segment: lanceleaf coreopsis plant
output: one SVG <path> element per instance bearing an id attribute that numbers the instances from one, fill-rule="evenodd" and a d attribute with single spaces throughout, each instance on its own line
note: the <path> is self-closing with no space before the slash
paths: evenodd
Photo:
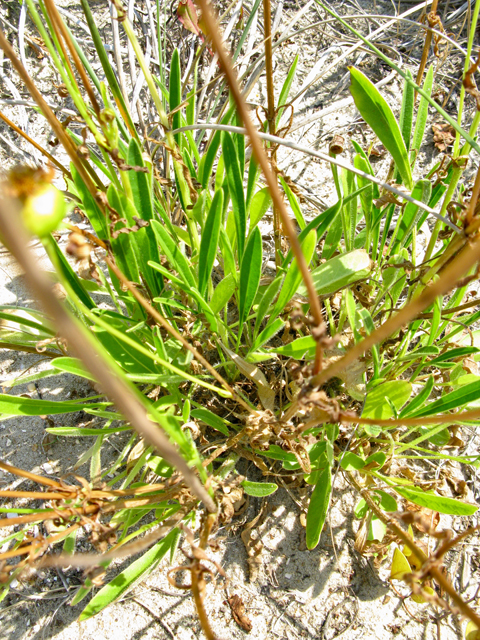
<path id="1" fill-rule="evenodd" d="M 407 526 L 422 520 L 422 509 L 454 516 L 472 516 L 477 506 L 422 488 L 396 471 L 413 460 L 454 460 L 465 465 L 476 464 L 476 457 L 446 453 L 459 425 L 479 424 L 480 376 L 464 371 L 463 358 L 479 358 L 476 300 L 464 301 L 480 255 L 478 200 L 480 173 L 471 189 L 465 185 L 464 172 L 471 154 L 480 152 L 476 136 L 480 113 L 476 111 L 468 131 L 446 112 L 432 99 L 433 66 L 415 79 L 318 0 L 319 7 L 340 22 L 404 79 L 402 110 L 398 120 L 380 92 L 359 69 L 350 68 L 350 90 L 358 110 L 392 157 L 388 180 L 379 180 L 366 151 L 356 143 L 353 165 L 337 157 L 343 148 L 337 139 L 327 154 L 297 146 L 280 136 L 298 60 L 294 62 L 275 101 L 269 0 L 264 3 L 268 103 L 262 128 L 254 125 L 207 0 L 179 3 L 181 23 L 199 36 L 199 50 L 186 76 L 177 49 L 171 51 L 164 28 L 157 29 L 159 66 L 154 76 L 120 1 L 113 2 L 119 27 L 123 28 L 145 79 L 154 120 L 148 128 L 136 126 L 86 0 L 81 5 L 105 77 L 101 81 L 52 0 L 25 0 L 26 9 L 84 128 L 83 139 L 55 116 L 2 31 L 0 45 L 70 159 L 65 167 L 43 149 L 52 169 L 15 168 L 5 181 L 0 209 L 0 237 L 21 265 L 44 312 L 2 306 L 1 347 L 33 351 L 41 344 L 51 363 L 40 372 L 18 378 L 11 386 L 69 372 L 94 383 L 97 395 L 82 400 L 51 401 L 0 394 L 2 417 L 64 414 L 82 411 L 105 421 L 101 428 L 53 427 L 46 430 L 60 437 L 95 438 L 82 460 L 91 464 L 91 478 L 53 480 L 0 462 L 0 469 L 37 482 L 37 492 L 0 491 L 2 498 L 30 498 L 41 502 L 0 523 L 16 529 L 1 542 L 10 544 L 0 555 L 0 599 L 27 567 L 84 566 L 85 582 L 72 599 L 75 605 L 106 579 L 108 583 L 85 605 L 82 620 L 99 612 L 174 551 L 182 534 L 192 547 L 191 586 L 205 635 L 214 638 L 203 605 L 209 546 L 218 526 L 234 515 L 234 495 L 269 496 L 282 475 L 312 486 L 306 521 L 307 548 L 318 545 L 330 504 L 333 474 L 340 470 L 359 493 L 357 550 L 383 556 L 393 541 L 404 545 L 395 550 L 391 576 L 409 581 L 414 599 L 454 608 L 480 626 L 478 615 L 464 603 L 441 570 L 442 557 L 457 541 L 441 536 L 431 557 L 424 552 Z M 339 200 L 307 223 L 295 184 L 277 169 L 276 154 L 283 144 L 330 162 Z M 429 108 L 437 111 L 456 131 L 452 155 L 419 178 L 415 163 L 424 139 Z M 198 114 L 201 86 L 197 63 L 201 55 L 218 55 L 221 86 L 215 99 Z M 27 248 L 29 233 L 39 236 L 66 293 L 63 303 L 51 292 L 51 279 L 37 269 Z M 265 255 L 259 224 L 272 207 L 276 274 L 262 280 Z M 102 469 L 99 455 L 107 435 L 123 431 L 132 434 L 114 464 Z M 461 94 L 474 93 L 472 50 L 479 6 L 473 12 Z M 113 559 L 145 552 L 112 581 L 103 575 Z M 420 260 L 416 233 L 431 216 L 437 219 L 425 254 Z M 61 221 L 72 231 L 66 251 L 81 267 L 75 270 L 52 234 Z M 243 457 L 254 463 L 265 475 L 265 482 L 252 481 L 236 472 Z M 259 0 L 244 18 L 243 32 L 232 57 L 237 60 L 259 8 Z M 88 218 L 90 232 L 68 224 L 66 212 L 75 206 Z M 96 553 L 75 553 L 77 533 L 84 529 Z M 67 203 L 52 182 L 54 164 L 65 178 Z M 55 521 L 55 529 L 32 538 L 30 524 Z M 298 235 L 287 212 L 286 201 L 297 220 Z M 408 502 L 418 507 L 418 512 L 402 510 Z M 277 383 L 286 370 L 287 386 Z"/>

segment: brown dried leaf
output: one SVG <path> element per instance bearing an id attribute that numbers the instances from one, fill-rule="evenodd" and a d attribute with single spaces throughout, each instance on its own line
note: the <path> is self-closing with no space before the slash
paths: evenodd
<path id="1" fill-rule="evenodd" d="M 440 521 L 440 515 L 439 513 L 412 503 L 407 502 L 405 506 L 406 510 L 414 515 L 413 524 L 420 533 L 428 533 L 436 530 Z"/>
<path id="2" fill-rule="evenodd" d="M 441 152 L 445 152 L 447 148 L 453 144 L 455 140 L 455 130 L 450 124 L 446 123 L 439 124 L 432 124 L 432 130 L 434 135 L 433 137 L 436 148 Z"/>
<path id="3" fill-rule="evenodd" d="M 252 624 L 250 620 L 246 614 L 245 609 L 244 603 L 241 597 L 237 595 L 232 596 L 228 597 L 228 603 L 230 606 L 234 620 L 242 629 L 248 633 L 252 630 Z"/>
<path id="4" fill-rule="evenodd" d="M 370 156 L 372 156 L 378 158 L 384 157 L 386 154 L 386 148 L 382 145 L 371 146 L 373 147 L 370 150 Z"/>

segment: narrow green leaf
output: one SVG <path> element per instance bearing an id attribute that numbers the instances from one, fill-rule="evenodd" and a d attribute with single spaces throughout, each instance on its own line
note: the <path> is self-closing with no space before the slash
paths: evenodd
<path id="1" fill-rule="evenodd" d="M 73 269 L 58 245 L 52 236 L 50 236 L 44 240 L 44 245 L 49 256 L 53 263 L 57 265 L 60 275 L 65 280 L 82 303 L 89 309 L 94 309 L 96 306 L 94 302 L 88 293 L 82 281 Z"/>
<path id="2" fill-rule="evenodd" d="M 427 492 L 425 490 L 412 487 L 402 487 L 390 482 L 388 484 L 400 495 L 410 501 L 418 505 L 440 513 L 461 516 L 467 516 L 472 515 L 477 512 L 478 506 L 468 504 L 454 499 Z"/>
<path id="3" fill-rule="evenodd" d="M 428 115 L 428 102 L 424 96 L 422 96 L 420 102 L 417 113 L 415 126 L 410 153 L 410 160 L 413 166 L 415 163 L 424 136 Z M 431 65 L 427 72 L 423 86 L 423 90 L 430 96 L 432 91 L 433 84 L 434 70 L 433 65 Z"/>
<path id="4" fill-rule="evenodd" d="M 201 239 L 199 255 L 198 278 L 198 289 L 201 295 L 204 296 L 213 267 L 216 256 L 220 233 L 220 227 L 222 218 L 223 204 L 223 191 L 218 189 L 215 193 L 209 212 L 206 219 Z"/>
<path id="5" fill-rule="evenodd" d="M 299 234 L 298 238 L 301 243 L 311 230 L 315 229 L 317 233 L 317 242 L 319 241 L 329 228 L 334 221 L 341 210 L 343 201 L 339 201 L 334 205 L 314 218 Z M 281 267 L 285 269 L 293 257 L 293 251 L 290 249 L 285 258 Z"/>
<path id="6" fill-rule="evenodd" d="M 110 242 L 117 265 L 130 281 L 140 283 L 140 278 L 136 255 L 135 254 L 135 241 L 131 234 L 120 233 L 116 238 L 113 238 L 110 232 Z M 123 212 L 122 204 L 117 190 L 113 184 L 110 184 L 107 193 L 107 198 L 110 206 L 118 212 Z M 116 231 L 125 226 L 121 222 L 118 228 L 115 224 L 113 230 Z"/>
<path id="7" fill-rule="evenodd" d="M 433 389 L 434 383 L 434 378 L 432 374 L 428 379 L 426 383 L 419 393 L 415 396 L 411 402 L 404 407 L 400 414 L 400 418 L 406 417 L 413 413 L 419 408 L 423 406 L 426 401 L 429 397 Z"/>
<path id="8" fill-rule="evenodd" d="M 169 103 L 170 111 L 172 111 L 178 107 L 181 103 L 181 74 L 179 53 L 176 47 L 172 55 L 169 79 Z M 172 128 L 175 129 L 180 128 L 181 124 L 181 115 L 180 111 L 178 111 L 172 115 Z M 180 134 L 175 134 L 175 138 L 178 145 L 180 142 Z"/>
<path id="9" fill-rule="evenodd" d="M 209 426 L 227 436 L 230 436 L 230 432 L 223 419 L 218 416 L 209 410 L 204 408 L 200 409 L 194 409 L 190 412 L 192 417 L 202 421 Z"/>
<path id="10" fill-rule="evenodd" d="M 280 314 L 299 288 L 299 286 L 302 280 L 302 275 L 295 258 L 289 268 L 285 277 L 279 296 L 271 313 L 269 322 L 272 322 Z M 317 241 L 317 233 L 312 229 L 303 241 L 301 245 L 302 252 L 308 266 L 311 262 Z M 304 287 L 303 283 L 300 287 Z"/>
<path id="11" fill-rule="evenodd" d="M 282 347 L 272 348 L 270 351 L 286 357 L 292 358 L 299 360 L 303 358 L 308 351 L 312 355 L 315 353 L 316 343 L 312 336 L 306 336 L 304 337 L 298 338 L 292 342 Z"/>
<path id="12" fill-rule="evenodd" d="M 101 402 L 87 403 L 84 401 L 52 401 L 12 396 L 0 394 L 0 414 L 10 415 L 8 416 L 21 415 L 29 416 L 54 415 L 68 413 L 73 413 L 87 409 L 91 409 L 97 407 L 107 407 L 110 403 Z"/>
<path id="13" fill-rule="evenodd" d="M 301 230 L 305 229 L 306 223 L 303 215 L 298 201 L 295 195 L 290 188 L 284 179 L 280 176 L 281 183 L 293 212 L 298 225 Z"/>
<path id="14" fill-rule="evenodd" d="M 245 480 L 240 484 L 243 488 L 245 493 L 250 496 L 257 497 L 265 497 L 275 493 L 278 488 L 276 484 L 272 483 L 260 482 L 253 482 Z"/>
<path id="15" fill-rule="evenodd" d="M 456 390 L 429 404 L 424 408 L 410 414 L 409 417 L 421 417 L 428 416 L 439 413 L 444 413 L 453 409 L 466 405 L 479 399 L 480 397 L 480 380 L 479 380 L 463 386 Z M 451 418 L 454 419 L 454 413 Z"/>
<path id="16" fill-rule="evenodd" d="M 177 271 L 185 283 L 191 288 L 197 288 L 196 280 L 189 263 L 178 243 L 174 241 L 164 226 L 155 220 L 151 220 L 151 226 L 155 236 L 170 265 Z"/>
<path id="17" fill-rule="evenodd" d="M 262 260 L 262 239 L 258 226 L 251 235 L 245 248 L 241 264 L 240 272 L 239 291 L 239 337 L 243 329 L 243 325 L 256 296 L 261 276 Z"/>
<path id="18" fill-rule="evenodd" d="M 358 249 L 353 251 L 335 256 L 312 271 L 312 278 L 317 292 L 321 295 L 329 295 L 358 281 L 368 277 L 372 269 L 372 263 L 369 256 L 365 250 Z M 298 289 L 298 293 L 305 297 L 307 293 L 304 283 Z"/>
<path id="19" fill-rule="evenodd" d="M 240 166 L 236 148 L 232 136 L 225 131 L 222 136 L 222 145 L 226 171 L 228 187 L 232 203 L 235 219 L 235 224 L 237 235 L 237 246 L 239 261 L 242 260 L 245 245 L 246 229 L 246 210 L 242 175 L 240 171 Z"/>
<path id="20" fill-rule="evenodd" d="M 272 201 L 268 187 L 265 187 L 259 191 L 252 197 L 249 209 L 250 221 L 250 233 L 255 227 L 272 205 Z"/>
<path id="21" fill-rule="evenodd" d="M 281 273 L 270 283 L 264 292 L 260 300 L 257 311 L 257 316 L 254 333 L 256 335 L 259 330 L 261 325 L 267 314 L 268 310 L 273 302 L 279 291 L 283 280 L 283 274 Z"/>
<path id="22" fill-rule="evenodd" d="M 399 124 L 402 135 L 407 151 L 408 152 L 410 148 L 410 143 L 413 120 L 413 115 L 415 99 L 415 92 L 413 86 L 409 82 L 405 81 L 404 86 Z M 406 70 L 407 76 L 412 80 L 412 75 L 409 69 Z"/>
<path id="23" fill-rule="evenodd" d="M 88 218 L 97 236 L 103 240 L 108 240 L 108 232 L 106 219 L 80 175 L 72 164 L 70 167 L 76 190 L 81 202 L 80 206 L 83 210 Z"/>
<path id="24" fill-rule="evenodd" d="M 210 307 L 214 313 L 218 314 L 226 305 L 232 296 L 235 290 L 236 284 L 234 276 L 230 273 L 219 282 L 213 293 L 210 303 Z"/>
<path id="25" fill-rule="evenodd" d="M 126 591 L 132 589 L 139 580 L 143 579 L 153 571 L 171 547 L 176 538 L 176 530 L 172 530 L 164 539 L 157 543 L 139 559 L 133 562 L 130 566 L 115 577 L 110 583 L 106 585 L 95 595 L 82 612 L 79 618 L 80 622 L 88 619 L 102 611 L 103 609 L 123 595 Z"/>
<path id="26" fill-rule="evenodd" d="M 83 10 L 92 38 L 96 51 L 104 72 L 108 86 L 114 96 L 122 117 L 126 122 L 131 133 L 136 131 L 128 108 L 110 60 L 104 46 L 104 43 L 96 25 L 88 0 L 80 0 L 82 5 Z"/>
<path id="27" fill-rule="evenodd" d="M 285 109 L 284 105 L 286 105 L 288 100 L 289 93 L 294 79 L 299 58 L 299 55 L 297 54 L 290 68 L 281 90 L 278 101 L 277 109 L 276 124 L 277 129 L 281 119 L 281 118 Z"/>
<path id="28" fill-rule="evenodd" d="M 127 172 L 133 196 L 133 202 L 142 219 L 148 221 L 153 218 L 153 200 L 151 174 L 150 171 L 147 173 L 131 170 Z M 139 144 L 136 140 L 132 139 L 129 144 L 127 161 L 130 166 L 145 167 L 141 148 Z"/>
<path id="29" fill-rule="evenodd" d="M 403 181 L 408 189 L 412 189 L 412 178 L 407 150 L 398 124 L 391 109 L 376 87 L 365 75 L 355 68 L 350 67 L 350 75 L 351 81 L 350 90 L 356 106 L 362 117 L 370 126 L 392 156 Z"/>
<path id="30" fill-rule="evenodd" d="M 275 335 L 281 330 L 285 323 L 281 318 L 277 318 L 273 323 L 269 325 L 259 334 L 254 343 L 250 351 L 255 351 L 259 349 L 269 341 Z"/>
<path id="31" fill-rule="evenodd" d="M 307 549 L 311 550 L 315 548 L 319 541 L 326 518 L 330 501 L 332 489 L 331 466 L 327 465 L 321 472 L 311 496 L 307 515 L 306 538 Z"/>
<path id="32" fill-rule="evenodd" d="M 46 431 L 54 435 L 65 437 L 97 437 L 100 435 L 107 435 L 127 431 L 131 431 L 133 427 L 127 426 L 121 426 L 114 428 L 96 428 L 64 427 L 52 427 L 46 428 Z"/>
<path id="33" fill-rule="evenodd" d="M 428 362 L 429 365 L 436 364 L 450 360 L 458 358 L 462 358 L 469 355 L 478 353 L 480 350 L 476 347 L 458 347 L 449 350 L 442 354 L 434 358 Z"/>

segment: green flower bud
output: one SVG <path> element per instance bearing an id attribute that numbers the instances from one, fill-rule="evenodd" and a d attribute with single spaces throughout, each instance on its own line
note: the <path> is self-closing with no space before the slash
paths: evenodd
<path id="1" fill-rule="evenodd" d="M 34 194 L 27 197 L 24 203 L 22 211 L 23 222 L 30 233 L 42 237 L 49 234 L 56 229 L 67 213 L 67 207 L 63 195 L 57 188 L 50 184 L 45 184 L 37 188 Z"/>

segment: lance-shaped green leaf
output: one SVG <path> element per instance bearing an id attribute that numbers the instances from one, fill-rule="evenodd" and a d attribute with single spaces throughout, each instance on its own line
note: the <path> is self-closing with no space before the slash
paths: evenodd
<path id="1" fill-rule="evenodd" d="M 364 279 L 368 277 L 372 269 L 372 263 L 366 251 L 362 249 L 358 249 L 347 253 L 338 255 L 324 263 L 312 271 L 312 277 L 316 291 L 321 295 L 329 295 L 356 282 Z M 304 297 L 308 294 L 305 285 L 301 284 L 297 292 Z"/>
<path id="2" fill-rule="evenodd" d="M 400 117 L 400 127 L 407 151 L 410 149 L 410 141 L 413 122 L 413 115 L 415 99 L 415 92 L 413 87 L 410 83 L 406 81 L 404 87 Z M 411 72 L 407 69 L 407 75 L 411 81 L 412 77 Z"/>
<path id="3" fill-rule="evenodd" d="M 299 55 L 297 55 L 294 60 L 287 75 L 287 77 L 283 85 L 279 96 L 277 108 L 276 125 L 277 129 L 280 122 L 282 115 L 285 110 L 284 104 L 287 105 L 289 93 L 294 79 L 299 58 Z"/>
<path id="4" fill-rule="evenodd" d="M 181 276 L 183 281 L 191 288 L 196 288 L 196 281 L 188 261 L 178 245 L 172 238 L 167 231 L 164 226 L 154 219 L 151 224 L 153 230 L 156 238 L 159 244 L 170 264 Z"/>
<path id="5" fill-rule="evenodd" d="M 413 168 L 415 163 L 425 131 L 428 114 L 428 102 L 424 96 L 422 96 L 420 102 L 417 112 L 415 126 L 410 154 L 410 159 Z M 430 96 L 432 91 L 434 70 L 432 64 L 427 72 L 423 86 L 423 90 Z"/>
<path id="6" fill-rule="evenodd" d="M 170 111 L 174 111 L 181 103 L 181 73 L 178 49 L 175 49 L 172 55 L 171 64 L 171 68 L 169 80 L 169 103 Z M 172 128 L 177 130 L 181 125 L 181 116 L 180 111 L 178 111 L 172 115 Z M 175 138 L 178 145 L 180 141 L 180 134 L 175 134 Z"/>
<path id="7" fill-rule="evenodd" d="M 7 416 L 27 416 L 56 415 L 64 413 L 74 413 L 88 408 L 103 407 L 109 406 L 111 403 L 100 402 L 90 403 L 75 401 L 52 401 L 0 394 L 0 414 Z"/>
<path id="8" fill-rule="evenodd" d="M 219 282 L 213 293 L 210 303 L 210 307 L 214 313 L 219 313 L 223 309 L 230 299 L 234 292 L 236 285 L 234 276 L 230 273 Z"/>
<path id="9" fill-rule="evenodd" d="M 265 497 L 274 493 L 279 487 L 274 483 L 258 482 L 253 482 L 244 480 L 241 484 L 246 494 L 253 497 Z"/>
<path id="10" fill-rule="evenodd" d="M 391 154 L 404 183 L 408 189 L 412 188 L 412 178 L 407 150 L 398 124 L 391 109 L 376 87 L 365 75 L 355 68 L 350 67 L 350 77 L 351 81 L 350 90 L 356 106 L 362 117 L 370 126 L 383 144 Z"/>
<path id="11" fill-rule="evenodd" d="M 291 299 L 297 290 L 302 279 L 302 275 L 295 259 L 290 266 L 283 283 L 279 296 L 271 313 L 269 322 L 273 322 L 281 311 L 282 312 L 286 305 Z M 317 239 L 317 235 L 316 231 L 312 229 L 301 244 L 301 248 L 308 266 L 311 262 Z"/>
<path id="12" fill-rule="evenodd" d="M 319 542 L 329 507 L 332 489 L 331 467 L 327 463 L 325 467 L 321 472 L 318 479 L 312 494 L 307 514 L 306 539 L 307 548 L 311 550 L 315 548 Z"/>
<path id="13" fill-rule="evenodd" d="M 237 149 L 232 137 L 229 133 L 222 134 L 222 145 L 229 192 L 232 201 L 237 239 L 237 246 L 239 261 L 242 259 L 245 243 L 246 231 L 246 209 L 243 184 L 243 178 L 240 171 L 240 164 L 238 156 Z"/>
<path id="14" fill-rule="evenodd" d="M 411 413 L 408 417 L 423 417 L 439 413 L 443 413 L 468 404 L 477 400 L 480 398 L 480 379 L 469 384 L 462 386 L 458 389 L 429 404 L 418 411 Z M 454 420 L 454 413 L 451 418 Z"/>
<path id="15" fill-rule="evenodd" d="M 198 289 L 203 297 L 204 296 L 208 281 L 211 275 L 216 255 L 219 239 L 223 205 L 223 190 L 217 190 L 215 194 L 208 214 L 205 222 L 200 245 L 198 273 Z"/>
<path id="16" fill-rule="evenodd" d="M 478 510 L 478 506 L 465 503 L 458 500 L 431 493 L 416 487 L 412 487 L 400 486 L 391 481 L 388 481 L 383 478 L 398 494 L 415 504 L 440 513 L 461 516 L 466 516 L 474 514 Z"/>
<path id="17" fill-rule="evenodd" d="M 268 187 L 265 187 L 256 193 L 251 199 L 249 210 L 250 222 L 250 233 L 272 205 L 272 199 Z"/>
<path id="18" fill-rule="evenodd" d="M 161 560 L 176 542 L 178 531 L 175 529 L 168 534 L 164 539 L 157 543 L 146 553 L 113 579 L 110 583 L 104 586 L 92 599 L 82 612 L 79 619 L 81 621 L 86 620 L 97 614 L 129 590 L 141 579 L 143 579 L 153 571 Z"/>
<path id="19" fill-rule="evenodd" d="M 251 235 L 245 248 L 241 264 L 239 287 L 239 336 L 241 335 L 244 322 L 253 303 L 257 292 L 261 276 L 262 258 L 262 239 L 258 226 Z"/>

